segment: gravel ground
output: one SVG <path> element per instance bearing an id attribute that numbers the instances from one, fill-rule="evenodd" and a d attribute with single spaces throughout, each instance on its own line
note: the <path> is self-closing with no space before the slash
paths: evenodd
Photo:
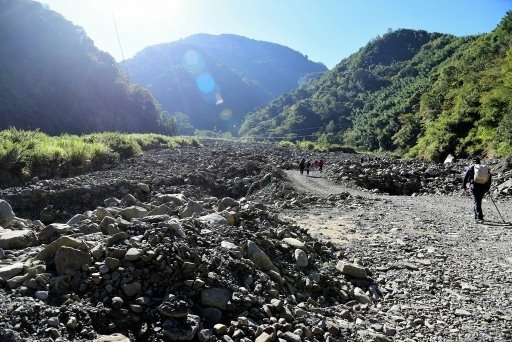
<path id="1" fill-rule="evenodd" d="M 390 196 L 370 188 L 384 179 L 384 193 L 395 185 L 388 169 L 393 167 L 393 160 L 360 163 L 360 156 L 340 154 L 308 154 L 311 159 L 327 158 L 326 173 L 312 172 L 310 177 L 302 176 L 294 169 L 302 152 L 263 145 L 242 145 L 210 141 L 202 148 L 187 147 L 176 150 L 156 150 L 126 161 L 115 168 L 65 179 L 33 180 L 24 186 L 0 190 L 0 198 L 9 202 L 20 220 L 14 230 L 32 230 L 38 237 L 23 249 L 0 249 L 0 267 L 6 279 L 0 279 L 0 338 L 7 341 L 106 340 L 116 333 L 126 340 L 284 341 L 512 341 L 512 225 L 502 222 L 491 200 L 484 200 L 485 225 L 472 222 L 471 198 L 458 195 L 460 167 L 396 162 L 408 189 L 415 189 L 414 196 Z M 507 221 L 511 221 L 512 201 L 504 189 L 496 203 Z M 69 246 L 44 258 L 37 259 L 38 254 L 63 237 Z M 62 253 L 74 253 L 90 266 L 76 268 Z M 55 222 L 65 223 L 76 214 L 82 214 L 66 226 L 51 226 Z M 70 275 L 56 265 L 75 267 Z M 160 213 L 155 217 L 143 218 L 151 211 Z M 337 177 L 333 167 L 343 171 L 343 177 Z M 369 189 L 358 188 L 355 184 L 368 184 Z M 445 173 L 457 184 L 442 179 Z"/>
<path id="2" fill-rule="evenodd" d="M 301 210 L 291 210 L 285 214 L 289 217 L 294 218 L 299 225 L 309 229 L 314 236 L 338 243 L 342 246 L 348 258 L 358 258 L 375 273 L 384 299 L 379 303 L 379 314 L 397 325 L 397 339 L 415 338 L 419 340 L 438 341 L 454 340 L 467 341 L 507 341 L 512 339 L 512 224 L 504 224 L 490 198 L 484 199 L 483 208 L 487 224 L 476 224 L 472 218 L 472 200 L 465 196 L 441 196 L 429 195 L 413 197 L 376 195 L 329 182 L 318 172 L 312 173 L 312 177 L 301 176 L 295 171 L 288 171 L 288 175 L 295 188 L 316 195 L 324 196 L 334 193 L 348 192 L 367 200 L 363 205 L 334 207 L 311 206 Z M 512 206 L 511 200 L 505 199 L 495 203 L 506 220 L 510 221 Z"/>

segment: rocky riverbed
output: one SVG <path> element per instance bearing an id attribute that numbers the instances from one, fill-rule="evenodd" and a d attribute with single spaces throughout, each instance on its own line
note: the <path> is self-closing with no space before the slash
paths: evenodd
<path id="1" fill-rule="evenodd" d="M 11 341 L 148 341 L 163 340 L 232 341 L 444 341 L 448 340 L 503 341 L 511 339 L 512 230 L 491 207 L 491 202 L 484 203 L 488 225 L 476 225 L 471 219 L 469 199 L 460 196 L 460 175 L 464 164 L 434 164 L 376 159 L 346 154 L 312 154 L 273 147 L 210 142 L 201 147 L 149 151 L 112 169 L 65 179 L 32 180 L 24 186 L 0 190 L 0 340 Z M 494 193 L 505 219 L 510 221 L 510 173 L 504 160 L 492 163 L 499 172 Z M 298 175 L 295 166 L 301 156 L 326 160 L 325 172 L 313 171 L 310 177 Z"/>

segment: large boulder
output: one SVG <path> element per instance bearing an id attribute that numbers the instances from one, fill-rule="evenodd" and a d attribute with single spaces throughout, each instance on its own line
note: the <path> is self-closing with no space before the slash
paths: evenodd
<path id="1" fill-rule="evenodd" d="M 218 213 L 212 213 L 198 218 L 199 221 L 206 223 L 210 225 L 224 225 L 228 224 L 228 219 L 220 214 Z"/>
<path id="2" fill-rule="evenodd" d="M 182 218 L 186 218 L 191 217 L 195 214 L 200 214 L 204 212 L 204 210 L 202 206 L 198 203 L 194 201 L 189 201 L 187 204 L 186 208 L 180 213 L 180 217 Z"/>
<path id="3" fill-rule="evenodd" d="M 148 215 L 148 211 L 145 208 L 137 206 L 129 206 L 131 207 L 124 208 L 120 213 L 123 218 L 127 220 L 130 220 L 134 218 L 142 218 Z"/>
<path id="4" fill-rule="evenodd" d="M 14 219 L 15 215 L 9 203 L 4 200 L 0 200 L 0 226 L 5 227 L 7 227 L 11 222 Z"/>
<path id="5" fill-rule="evenodd" d="M 90 265 L 94 262 L 91 256 L 88 252 L 86 252 L 76 249 L 69 247 L 63 246 L 58 249 L 55 255 L 55 260 L 54 260 L 57 272 L 60 275 L 72 275 L 81 269 L 82 265 Z"/>
<path id="6" fill-rule="evenodd" d="M 40 230 L 37 235 L 38 239 L 42 241 L 49 241 L 61 235 L 70 233 L 72 231 L 72 227 L 70 225 L 61 223 L 52 223 Z"/>
<path id="7" fill-rule="evenodd" d="M 272 270 L 277 271 L 278 269 L 277 268 L 272 262 L 265 252 L 260 249 L 253 241 L 248 241 L 248 248 L 247 253 L 250 259 L 257 265 L 264 270 Z"/>
<path id="8" fill-rule="evenodd" d="M 83 241 L 72 238 L 71 237 L 63 236 L 47 245 L 47 246 L 36 255 L 35 260 L 44 260 L 54 256 L 58 250 L 62 247 L 68 247 L 75 248 L 84 247 L 87 245 Z"/>
<path id="9" fill-rule="evenodd" d="M 201 304 L 205 306 L 214 307 L 223 310 L 227 310 L 227 305 L 230 300 L 232 296 L 231 290 L 224 288 L 209 288 L 211 289 L 206 289 L 202 291 L 201 296 Z"/>
<path id="10" fill-rule="evenodd" d="M 357 278 L 366 279 L 368 275 L 366 270 L 363 266 L 355 264 L 343 262 L 344 261 L 339 261 L 336 266 L 336 268 L 344 274 L 350 276 L 354 278 Z"/>
<path id="11" fill-rule="evenodd" d="M 12 264 L 1 267 L 0 268 L 0 278 L 7 280 L 17 275 L 22 271 L 24 267 L 23 263 L 18 262 Z"/>
<path id="12" fill-rule="evenodd" d="M 37 238 L 34 232 L 31 230 L 25 229 L 27 230 L 0 230 L 0 248 L 5 250 L 16 249 L 22 249 L 36 245 L 38 242 Z"/>
<path id="13" fill-rule="evenodd" d="M 219 212 L 224 210 L 232 208 L 236 208 L 240 207 L 240 203 L 234 199 L 230 197 L 225 197 L 219 202 L 218 206 L 218 210 Z"/>

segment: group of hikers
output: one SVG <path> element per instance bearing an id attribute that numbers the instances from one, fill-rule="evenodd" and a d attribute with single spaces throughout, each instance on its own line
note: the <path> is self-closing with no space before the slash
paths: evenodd
<path id="1" fill-rule="evenodd" d="M 473 201 L 473 208 L 474 218 L 477 223 L 484 223 L 484 217 L 482 209 L 482 201 L 484 196 L 490 189 L 492 180 L 492 176 L 488 166 L 481 163 L 480 157 L 474 157 L 470 166 L 464 172 L 462 188 L 465 194 L 468 190 L 468 185 L 472 195 Z M 305 170 L 308 176 L 312 168 L 318 168 L 321 173 L 324 165 L 324 160 L 322 159 L 313 163 L 302 158 L 302 159 L 299 163 L 299 171 L 302 176 Z"/>
<path id="2" fill-rule="evenodd" d="M 305 169 L 308 176 L 312 168 L 318 168 L 321 173 L 323 170 L 324 160 L 322 159 L 318 160 L 320 161 L 315 160 L 312 164 L 308 159 L 307 163 L 304 157 L 299 163 L 299 170 L 301 175 L 303 175 Z"/>

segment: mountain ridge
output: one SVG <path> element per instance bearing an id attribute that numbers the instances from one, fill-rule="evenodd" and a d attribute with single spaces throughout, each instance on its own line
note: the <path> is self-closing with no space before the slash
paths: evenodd
<path id="1" fill-rule="evenodd" d="M 512 70 L 512 53 L 510 49 L 512 12 L 508 12 L 496 29 L 486 34 L 462 37 L 416 30 L 400 29 L 376 38 L 312 82 L 282 96 L 248 115 L 239 132 L 247 137 L 284 137 L 290 140 L 315 137 L 322 143 L 344 144 L 365 150 L 390 152 L 400 156 L 414 157 L 431 160 L 441 160 L 450 153 L 465 156 L 473 154 L 500 156 L 512 153 L 512 120 L 510 112 L 512 105 L 512 81 L 508 70 Z"/>
<path id="2" fill-rule="evenodd" d="M 155 97 L 169 113 L 180 112 L 190 116 L 190 122 L 196 127 L 202 129 L 218 128 L 236 132 L 246 113 L 283 92 L 294 89 L 302 77 L 327 70 L 323 64 L 312 62 L 299 52 L 278 44 L 256 40 L 233 34 L 212 35 L 203 33 L 193 35 L 175 42 L 163 43 L 147 47 L 122 64 L 128 71 L 130 77 L 149 89 Z M 212 84 L 210 88 L 202 92 L 198 89 L 197 78 L 205 74 Z"/>
<path id="3" fill-rule="evenodd" d="M 81 27 L 76 26 L 59 14 L 36 2 L 21 0 L 1 0 L 0 5 L 0 13 L 5 14 L 0 25 L 3 41 L 0 51 L 0 111 L 2 118 L 0 129 L 12 126 L 23 129 L 39 129 L 50 134 L 110 131 L 174 133 L 173 121 L 163 117 L 159 106 L 147 91 L 128 81 L 120 71 L 114 59 L 108 54 L 97 49 Z"/>

